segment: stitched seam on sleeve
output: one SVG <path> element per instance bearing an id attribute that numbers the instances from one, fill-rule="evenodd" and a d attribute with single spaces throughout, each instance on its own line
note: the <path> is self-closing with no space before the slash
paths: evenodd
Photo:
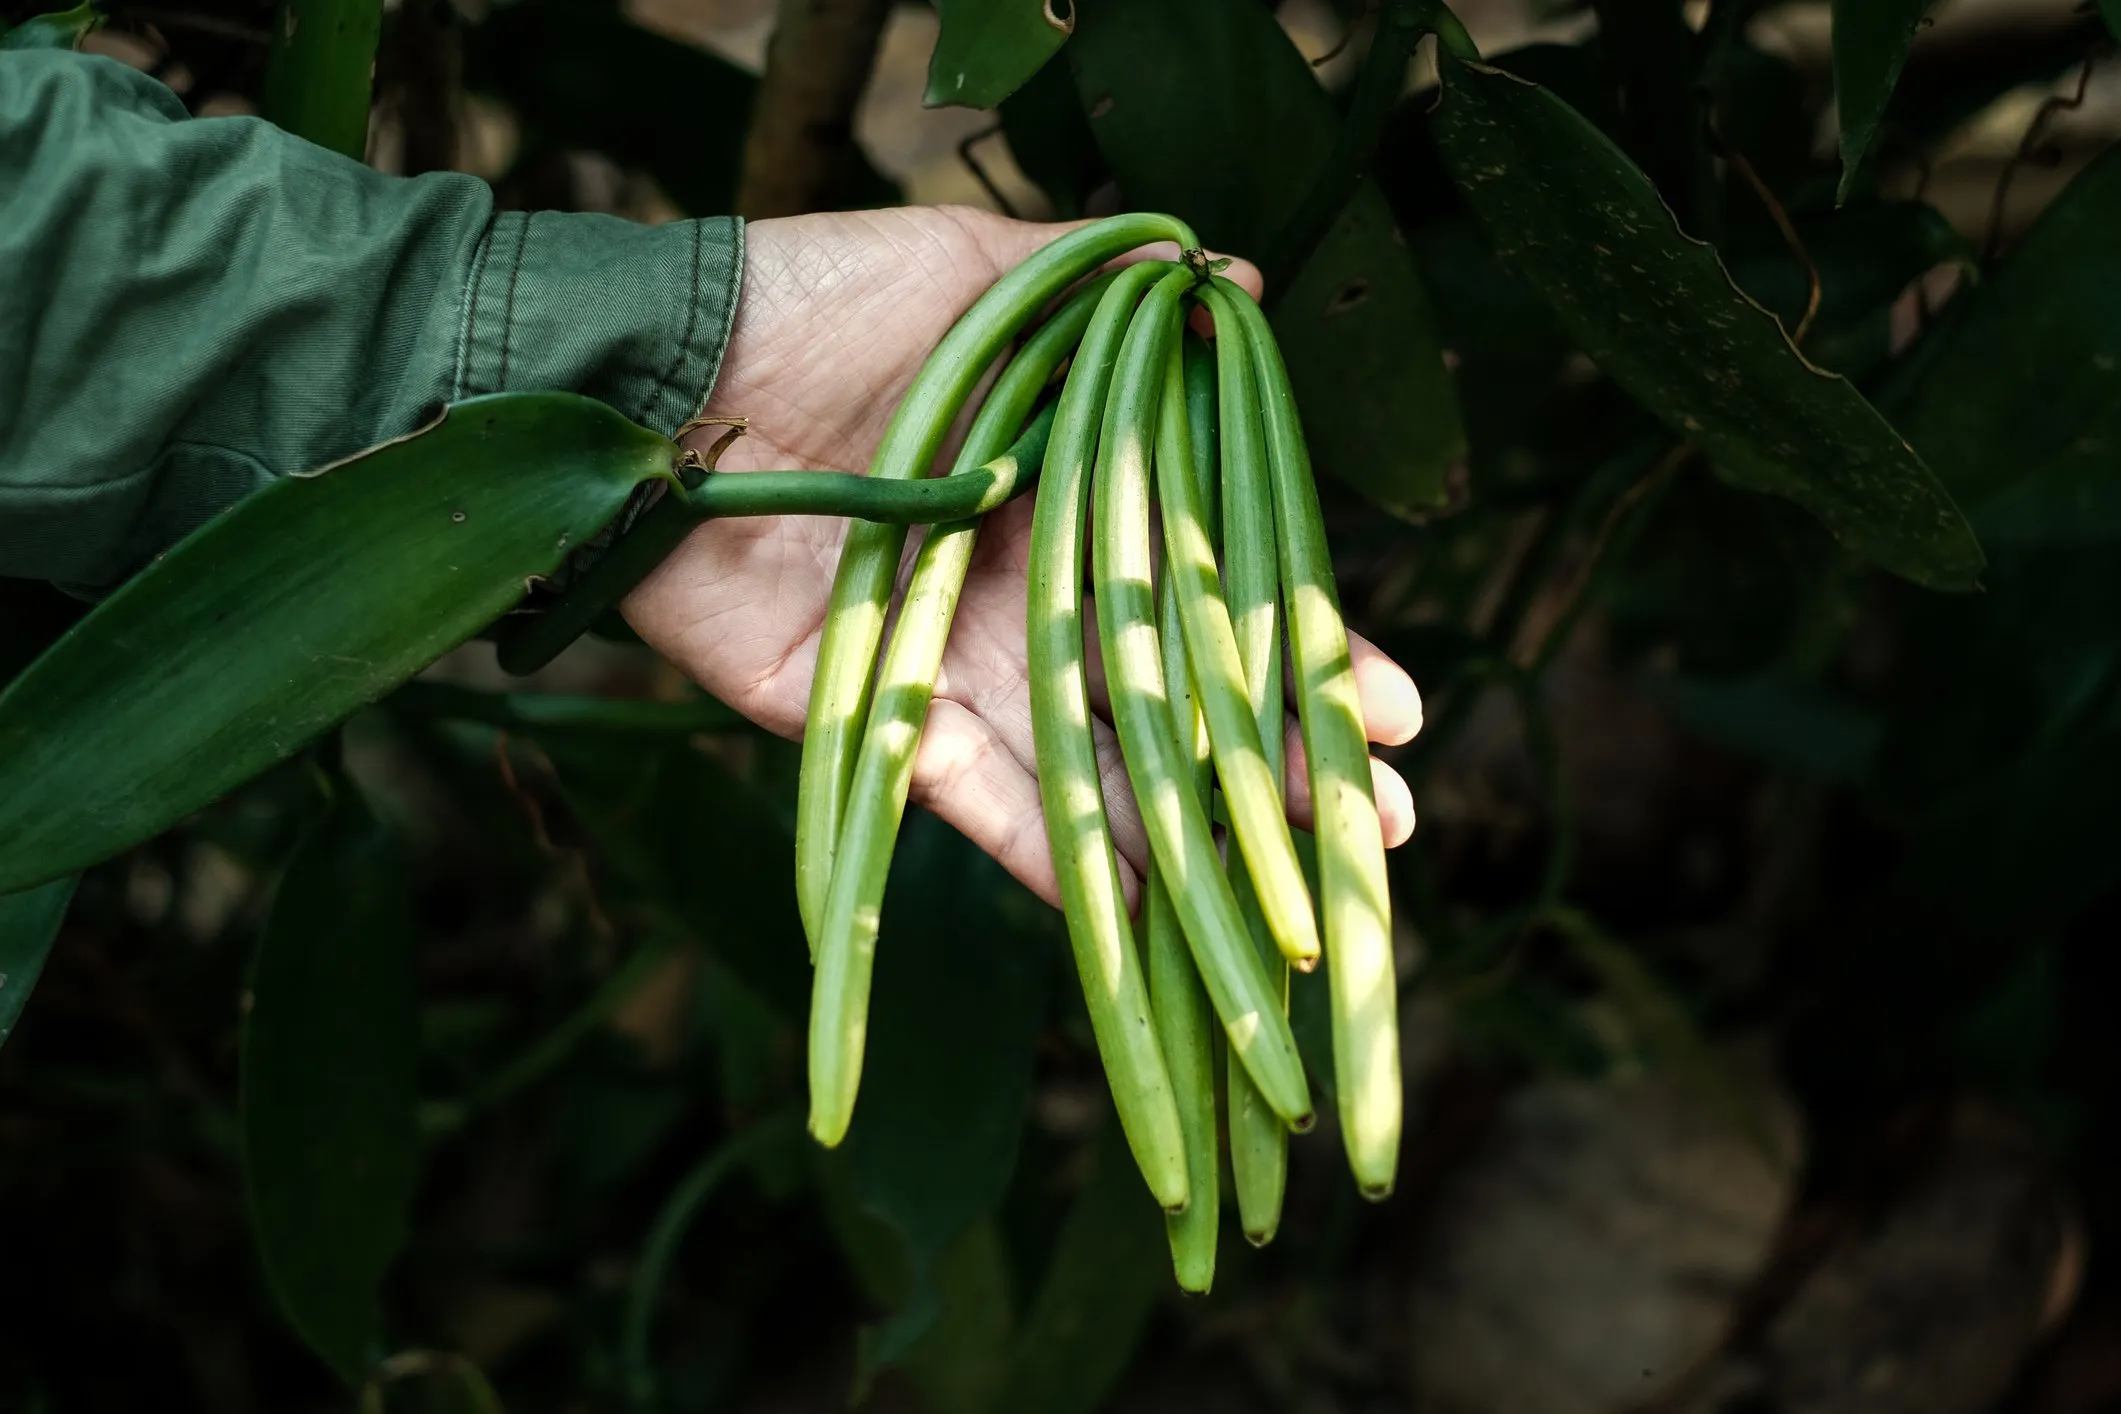
<path id="1" fill-rule="evenodd" d="M 495 215 L 488 218 L 477 248 L 464 300 L 464 312 L 459 322 L 458 343 L 451 396 L 451 402 L 463 398 L 469 371 L 479 293 L 493 241 L 494 229 L 499 217 Z"/>
<path id="2" fill-rule="evenodd" d="M 508 386 L 508 369 L 513 328 L 515 327 L 515 300 L 517 284 L 521 270 L 527 258 L 528 236 L 536 213 L 527 213 L 524 219 L 510 271 L 504 306 L 504 320 L 496 391 L 505 391 Z"/>
<path id="3" fill-rule="evenodd" d="M 702 256 L 704 222 L 692 222 L 692 257 L 687 320 L 671 361 L 650 392 L 642 412 L 644 416 L 652 417 L 664 393 L 672 388 L 679 373 L 691 355 L 691 345 L 697 328 L 700 302 L 699 284 Z"/>
<path id="4" fill-rule="evenodd" d="M 707 368 L 706 386 L 701 390 L 695 412 L 711 397 L 714 384 L 718 382 L 720 365 L 732 336 L 740 294 L 747 232 L 742 217 L 730 217 L 728 221 L 732 238 L 731 258 L 723 296 L 723 306 L 715 335 L 715 353 Z"/>

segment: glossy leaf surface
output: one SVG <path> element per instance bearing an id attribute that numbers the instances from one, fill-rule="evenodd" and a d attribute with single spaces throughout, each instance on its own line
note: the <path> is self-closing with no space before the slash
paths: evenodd
<path id="1" fill-rule="evenodd" d="M 419 1019 L 414 930 L 407 909 L 405 874 L 392 845 L 348 780 L 334 780 L 327 816 L 298 848 L 281 881 L 256 952 L 241 1042 L 241 1120 L 246 1187 L 262 1264 L 284 1315 L 311 1348 L 348 1382 L 358 1381 L 382 1351 L 378 1289 L 400 1246 L 418 1169 L 417 1078 Z"/>
<path id="2" fill-rule="evenodd" d="M 595 401 L 566 394 L 508 394 L 461 403 L 438 425 L 310 476 L 284 479 L 236 504 L 124 585 L 0 694 L 0 890 L 15 890 L 77 870 L 156 834 L 370 703 L 485 626 L 519 599 L 527 577 L 547 574 L 621 508 L 637 482 L 668 473 L 673 446 Z"/>
<path id="3" fill-rule="evenodd" d="M 1833 67 L 1843 169 L 1837 198 L 1846 200 L 1880 124 L 1931 0 L 1832 0 Z"/>
<path id="4" fill-rule="evenodd" d="M 60 929 L 79 880 L 71 875 L 30 890 L 0 896 L 0 1046 L 4 1044 L 22 1015 Z"/>
<path id="5" fill-rule="evenodd" d="M 1447 60 L 1444 96 L 1433 119 L 1437 140 L 1454 178 L 1505 261 L 1536 286 L 1584 350 L 1621 386 L 1739 485 L 1792 500 L 1820 519 L 1848 548 L 1919 584 L 1942 589 L 1972 588 L 1984 560 L 1965 519 L 1919 457 L 1846 380 L 1807 364 L 1772 316 L 1737 290 L 1713 249 L 1683 235 L 1641 172 L 1595 128 L 1547 91 L 1493 67 Z"/>
<path id="6" fill-rule="evenodd" d="M 1091 128 L 1129 206 L 1171 212 L 1192 225 L 1213 249 L 1239 254 L 1264 252 L 1305 199 L 1335 146 L 1339 115 L 1309 65 L 1265 7 L 1221 5 L 1211 0 L 1136 0 L 1087 9 L 1065 53 Z M 1327 471 L 1396 515 L 1432 509 L 1444 501 L 1447 472 L 1465 455 L 1464 434 L 1427 290 L 1380 194 L 1364 182 L 1288 290 L 1266 292 L 1315 459 Z M 1191 133 L 1216 133 L 1212 144 L 1185 140 Z"/>
<path id="7" fill-rule="evenodd" d="M 939 0 L 941 27 L 931 59 L 924 102 L 929 107 L 952 105 L 981 109 L 992 108 L 1018 89 L 1051 58 L 1074 30 L 1074 6 L 1066 0 Z"/>
<path id="8" fill-rule="evenodd" d="M 77 49 L 84 38 L 102 23 L 92 4 L 84 3 L 70 9 L 32 16 L 10 28 L 0 23 L 0 50 L 51 49 Z"/>

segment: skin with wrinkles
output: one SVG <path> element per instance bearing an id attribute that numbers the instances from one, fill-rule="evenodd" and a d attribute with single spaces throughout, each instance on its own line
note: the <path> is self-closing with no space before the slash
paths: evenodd
<path id="1" fill-rule="evenodd" d="M 900 398 L 937 341 L 990 284 L 1064 229 L 952 208 L 903 208 L 754 222 L 747 227 L 743 293 L 717 387 L 704 412 L 746 416 L 752 431 L 720 461 L 723 472 L 794 466 L 864 471 Z M 845 522 L 817 516 L 706 522 L 626 600 L 625 614 L 641 637 L 710 692 L 771 732 L 799 737 Z M 983 525 L 917 754 L 911 797 L 957 827 L 1047 901 L 1058 903 L 1035 777 L 1025 673 L 1025 581 L 1031 510 L 1028 497 L 993 512 Z M 1371 739 L 1392 745 L 1410 739 L 1421 723 L 1419 698 L 1404 671 L 1358 640 L 1355 662 Z M 1116 847 L 1137 873 L 1147 858 L 1146 842 L 1110 727 L 1094 723 Z M 1388 845 L 1402 842 L 1414 825 L 1411 800 L 1399 776 L 1378 764 L 1378 798 Z M 1308 798 L 1300 780 L 1291 783 L 1293 819 L 1308 821 Z M 1257 292 L 1257 273 L 1240 262 L 1227 273 Z"/>

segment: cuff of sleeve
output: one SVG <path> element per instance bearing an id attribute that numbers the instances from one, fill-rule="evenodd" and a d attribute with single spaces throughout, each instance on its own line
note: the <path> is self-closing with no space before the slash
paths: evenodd
<path id="1" fill-rule="evenodd" d="M 646 226 L 601 214 L 538 212 L 497 214 L 475 258 L 464 310 L 453 398 L 516 390 L 568 390 L 597 398 L 644 426 L 668 435 L 698 411 L 712 389 L 736 307 L 742 270 L 743 224 L 733 217 Z"/>

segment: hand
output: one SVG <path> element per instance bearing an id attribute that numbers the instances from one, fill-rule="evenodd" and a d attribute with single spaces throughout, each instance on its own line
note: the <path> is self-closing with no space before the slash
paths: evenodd
<path id="1" fill-rule="evenodd" d="M 741 302 L 707 414 L 744 415 L 752 430 L 722 457 L 722 469 L 809 468 L 866 471 L 890 416 L 935 343 L 989 285 L 1064 228 L 1013 221 L 969 209 L 910 208 L 760 221 L 748 226 Z M 778 735 L 800 737 L 845 521 L 814 516 L 708 521 L 627 599 L 623 611 L 641 637 L 715 696 Z M 915 765 L 911 796 L 959 829 L 1048 902 L 1059 903 L 1036 782 L 1025 660 L 1026 571 L 1032 507 L 1026 497 L 987 516 L 945 654 Z M 1404 671 L 1358 637 L 1352 652 L 1371 740 L 1392 745 L 1410 740 L 1421 723 L 1420 697 Z M 1148 846 L 1110 725 L 1094 722 L 1115 842 L 1127 866 L 1132 898 Z M 1372 761 L 1387 844 L 1403 843 L 1415 823 L 1408 786 L 1388 766 Z M 1307 825 L 1310 802 L 1291 720 L 1291 818 Z M 1258 294 L 1258 271 L 1240 262 L 1227 273 Z M 1092 632 L 1092 697 L 1103 698 Z"/>

